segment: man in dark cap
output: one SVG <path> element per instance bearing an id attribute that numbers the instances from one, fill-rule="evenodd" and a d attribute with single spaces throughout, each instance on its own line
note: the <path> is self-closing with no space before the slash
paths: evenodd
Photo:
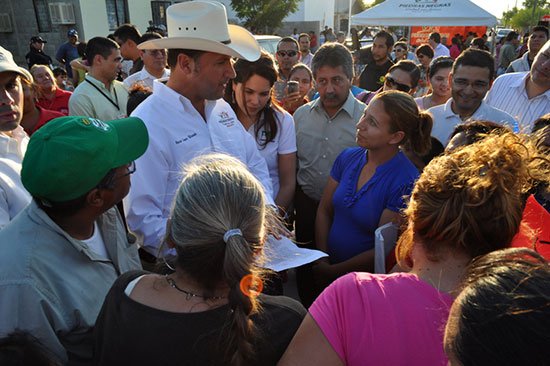
<path id="1" fill-rule="evenodd" d="M 36 64 L 45 65 L 52 67 L 52 61 L 51 57 L 44 53 L 43 48 L 44 50 L 44 44 L 48 42 L 39 36 L 33 36 L 30 40 L 30 51 L 26 54 L 25 58 L 28 65 L 29 71 L 32 66 Z"/>

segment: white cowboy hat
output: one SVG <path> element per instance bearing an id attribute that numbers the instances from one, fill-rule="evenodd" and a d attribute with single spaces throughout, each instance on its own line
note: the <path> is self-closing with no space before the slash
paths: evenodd
<path id="1" fill-rule="evenodd" d="M 260 47 L 252 34 L 242 27 L 228 24 L 226 10 L 223 4 L 215 1 L 191 1 L 172 5 L 167 10 L 167 25 L 169 37 L 161 39 L 156 39 L 144 42 L 138 45 L 138 49 L 191 49 L 217 53 L 245 59 L 249 61 L 256 61 L 261 55 Z"/>

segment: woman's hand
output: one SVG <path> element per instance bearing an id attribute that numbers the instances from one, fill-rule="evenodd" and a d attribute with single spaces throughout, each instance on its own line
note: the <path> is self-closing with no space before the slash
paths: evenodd
<path id="1" fill-rule="evenodd" d="M 292 93 L 288 94 L 288 85 L 285 89 L 284 94 L 284 99 L 283 97 L 284 102 L 282 107 L 286 110 L 294 111 L 298 108 L 304 104 L 303 99 L 300 95 L 300 94 L 299 90 Z"/>

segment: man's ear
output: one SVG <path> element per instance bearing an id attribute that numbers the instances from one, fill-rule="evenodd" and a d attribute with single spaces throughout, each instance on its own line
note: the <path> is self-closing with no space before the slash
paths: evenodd
<path id="1" fill-rule="evenodd" d="M 145 53 L 145 51 L 143 50 L 139 50 L 140 56 L 140 58 L 143 62 L 143 57 Z"/>
<path id="2" fill-rule="evenodd" d="M 185 74 L 191 74 L 194 72 L 195 68 L 195 62 L 193 58 L 185 54 L 181 53 L 178 56 L 177 60 L 177 64 L 182 70 Z"/>
<path id="3" fill-rule="evenodd" d="M 102 207 L 105 201 L 103 195 L 105 191 L 105 190 L 95 188 L 91 190 L 87 193 L 86 200 L 87 205 L 91 206 L 92 207 Z"/>

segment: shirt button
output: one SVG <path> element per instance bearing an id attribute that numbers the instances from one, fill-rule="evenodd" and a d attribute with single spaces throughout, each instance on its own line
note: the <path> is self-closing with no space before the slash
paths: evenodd
<path id="1" fill-rule="evenodd" d="M 326 158 L 326 155 L 322 155 L 323 158 Z"/>
<path id="2" fill-rule="evenodd" d="M 325 140 L 328 141 L 328 137 L 325 137 Z"/>
<path id="3" fill-rule="evenodd" d="M 319 172 L 319 175 L 323 175 L 323 173 L 321 172 Z"/>

